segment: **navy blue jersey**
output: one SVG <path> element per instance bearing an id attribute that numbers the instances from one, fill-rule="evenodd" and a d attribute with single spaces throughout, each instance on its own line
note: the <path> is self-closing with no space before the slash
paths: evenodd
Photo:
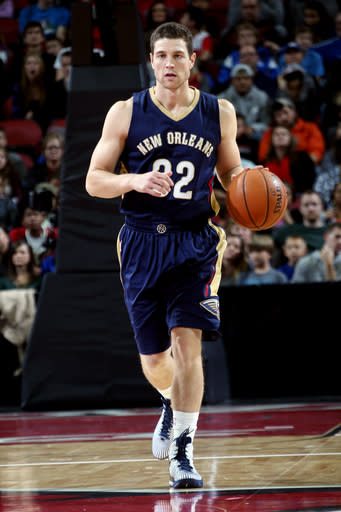
<path id="1" fill-rule="evenodd" d="M 212 187 L 217 155 L 217 149 L 221 139 L 218 101 L 215 96 L 201 92 L 195 89 L 194 100 L 182 116 L 174 117 L 157 99 L 152 88 L 134 94 L 132 116 L 130 127 L 124 151 L 120 159 L 129 173 L 145 173 L 153 170 L 164 171 L 171 170 L 174 186 L 166 197 L 157 197 L 132 191 L 124 195 L 120 211 L 126 215 L 143 220 L 156 220 L 178 224 L 197 222 L 206 222 L 218 213 L 219 207 L 213 193 Z"/>

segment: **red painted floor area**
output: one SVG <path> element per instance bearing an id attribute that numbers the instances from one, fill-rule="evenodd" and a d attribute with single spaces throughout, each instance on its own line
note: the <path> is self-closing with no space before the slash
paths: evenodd
<path id="1" fill-rule="evenodd" d="M 115 440 L 127 435 L 131 439 L 144 433 L 148 435 L 153 431 L 159 414 L 158 410 L 148 411 L 130 411 L 114 411 L 69 414 L 39 413 L 7 414 L 0 415 L 0 440 L 2 444 L 7 443 L 64 442 L 78 440 Z M 321 404 L 292 407 L 272 408 L 243 411 L 224 410 L 218 408 L 212 412 L 208 409 L 203 409 L 199 421 L 198 435 L 205 435 L 205 431 L 214 436 L 229 436 L 306 435 L 326 435 L 341 425 L 341 404 Z"/>
<path id="2" fill-rule="evenodd" d="M 341 508 L 341 488 L 337 490 L 320 489 L 316 490 L 283 490 L 267 492 L 255 491 L 237 492 L 217 491 L 213 493 L 206 492 L 180 493 L 152 495 L 130 495 L 110 493 L 50 493 L 34 494 L 21 493 L 0 496 L 0 512 L 17 512 L 21 511 L 30 512 L 226 512 L 280 512 L 284 511 L 329 512 L 339 512 Z"/>

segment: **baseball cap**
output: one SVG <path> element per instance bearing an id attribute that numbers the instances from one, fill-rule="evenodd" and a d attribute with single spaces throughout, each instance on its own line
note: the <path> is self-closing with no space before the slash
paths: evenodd
<path id="1" fill-rule="evenodd" d="M 254 73 L 252 69 L 249 65 L 245 64 L 237 64 L 232 68 L 231 75 L 232 78 L 236 76 L 241 72 L 245 74 L 250 77 L 254 77 Z"/>
<path id="2" fill-rule="evenodd" d="M 295 42 L 289 42 L 285 47 L 284 45 L 283 52 L 285 53 L 289 52 L 293 52 L 302 51 L 302 49 L 300 45 L 299 45 Z"/>
<path id="3" fill-rule="evenodd" d="M 283 72 L 282 71 L 283 76 L 298 72 L 304 75 L 305 73 L 304 69 L 303 68 L 300 64 L 296 63 L 291 63 L 284 67 Z"/>
<path id="4" fill-rule="evenodd" d="M 276 98 L 274 101 L 272 108 L 273 111 L 277 111 L 280 110 L 285 107 L 288 107 L 292 109 L 296 109 L 295 104 L 288 98 Z"/>

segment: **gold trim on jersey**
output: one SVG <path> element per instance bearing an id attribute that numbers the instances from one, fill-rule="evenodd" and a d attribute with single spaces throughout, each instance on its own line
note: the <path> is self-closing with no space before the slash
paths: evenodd
<path id="1" fill-rule="evenodd" d="M 155 94 L 155 88 L 153 87 L 150 88 L 149 91 L 151 99 L 156 106 L 168 117 L 175 121 L 179 121 L 183 119 L 191 113 L 197 105 L 200 97 L 200 91 L 194 87 L 190 86 L 194 93 L 193 99 L 190 105 L 179 115 L 175 115 L 170 112 L 157 98 Z"/>
<path id="2" fill-rule="evenodd" d="M 215 224 L 209 219 L 209 226 L 214 229 L 217 233 L 219 237 L 219 241 L 216 247 L 216 249 L 218 256 L 216 264 L 216 268 L 215 273 L 210 285 L 211 289 L 211 296 L 219 295 L 218 294 L 221 278 L 221 271 L 223 256 L 227 244 L 225 232 L 223 228 Z"/>

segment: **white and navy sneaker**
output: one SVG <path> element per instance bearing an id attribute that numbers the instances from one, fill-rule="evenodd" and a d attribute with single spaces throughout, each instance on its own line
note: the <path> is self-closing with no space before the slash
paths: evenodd
<path id="1" fill-rule="evenodd" d="M 171 487 L 179 489 L 182 488 L 201 488 L 203 485 L 203 481 L 200 475 L 195 469 L 193 461 L 193 446 L 192 439 L 189 435 L 189 429 L 186 429 L 183 433 L 172 442 L 169 451 L 169 465 L 170 479 L 169 483 Z"/>
<path id="2" fill-rule="evenodd" d="M 173 439 L 173 411 L 171 407 L 171 401 L 161 396 L 161 399 L 163 403 L 162 413 L 153 433 L 152 446 L 152 452 L 154 456 L 158 459 L 165 459 L 168 457 L 169 449 L 171 443 Z"/>

